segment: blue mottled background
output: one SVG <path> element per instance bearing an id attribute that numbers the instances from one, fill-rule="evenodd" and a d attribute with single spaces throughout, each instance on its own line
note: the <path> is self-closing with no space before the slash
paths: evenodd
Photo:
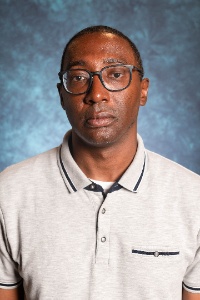
<path id="1" fill-rule="evenodd" d="M 0 112 L 0 138 L 1 142 L 0 153 L 0 169 L 56 146 L 60 144 L 65 131 L 70 128 L 64 112 L 60 106 L 56 86 L 60 60 L 64 46 L 69 38 L 78 31 L 87 26 L 101 24 L 112 26 L 124 32 L 136 43 L 142 55 L 145 69 L 145 74 L 151 81 L 148 105 L 141 109 L 139 121 L 139 131 L 143 137 L 146 147 L 175 161 L 200 174 L 200 9 L 200 0 L 126 0 L 122 1 L 116 0 L 71 0 L 0 0 L 1 45 L 0 100 L 1 105 Z"/>

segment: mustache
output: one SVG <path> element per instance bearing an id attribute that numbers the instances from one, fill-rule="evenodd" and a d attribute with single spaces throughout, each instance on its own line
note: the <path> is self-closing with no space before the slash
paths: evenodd
<path id="1" fill-rule="evenodd" d="M 114 109 L 110 108 L 105 104 L 101 103 L 100 105 L 96 104 L 92 106 L 89 107 L 85 113 L 84 117 L 87 119 L 91 118 L 112 117 L 116 117 L 116 111 Z"/>

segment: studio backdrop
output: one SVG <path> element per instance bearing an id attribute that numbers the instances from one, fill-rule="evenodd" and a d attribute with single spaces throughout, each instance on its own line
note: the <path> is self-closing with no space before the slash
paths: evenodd
<path id="1" fill-rule="evenodd" d="M 0 0 L 0 6 L 1 40 L 0 107 L 0 171 L 11 164 L 15 163 L 59 145 L 62 141 L 63 136 L 70 126 L 65 114 L 61 108 L 56 87 L 63 48 L 70 37 L 85 27 L 93 25 L 106 25 L 116 28 L 130 37 L 138 47 L 143 59 L 145 74 L 150 80 L 150 88 L 147 105 L 141 108 L 139 118 L 139 132 L 142 136 L 147 148 L 173 160 L 200 174 L 200 0 L 194 0 L 100 0 Z"/>

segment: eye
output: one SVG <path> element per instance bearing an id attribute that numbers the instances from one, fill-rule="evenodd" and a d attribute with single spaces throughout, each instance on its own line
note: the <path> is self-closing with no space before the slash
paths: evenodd
<path id="1" fill-rule="evenodd" d="M 83 83 L 87 82 L 89 78 L 89 74 L 83 70 L 70 70 L 67 74 L 67 81 L 71 83 L 72 84 Z"/>
<path id="2" fill-rule="evenodd" d="M 78 82 L 83 81 L 87 79 L 86 77 L 79 75 L 75 75 L 77 76 L 73 76 L 72 75 L 71 80 Z"/>
<path id="3" fill-rule="evenodd" d="M 116 67 L 118 68 L 114 67 L 110 67 L 112 68 L 105 69 L 106 77 L 111 80 L 120 80 L 125 74 L 125 70 L 124 68 Z"/>
<path id="4" fill-rule="evenodd" d="M 117 79 L 118 78 L 122 76 L 122 73 L 116 72 L 112 74 L 113 77 Z"/>

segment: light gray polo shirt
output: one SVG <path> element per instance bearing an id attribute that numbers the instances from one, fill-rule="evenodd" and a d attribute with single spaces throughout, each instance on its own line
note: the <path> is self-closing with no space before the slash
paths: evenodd
<path id="1" fill-rule="evenodd" d="M 120 180 L 113 185 L 107 195 L 103 193 L 101 187 L 91 182 L 83 173 L 72 158 L 68 145 L 69 132 L 65 137 L 61 147 L 56 148 L 8 168 L 0 175 L 0 288 L 15 288 L 23 278 L 24 287 L 28 300 L 127 300 L 131 299 L 144 300 L 182 300 L 182 283 L 187 290 L 193 293 L 200 293 L 200 180 L 199 176 L 173 162 L 145 149 L 141 138 L 138 135 L 138 148 L 135 158 Z"/>

